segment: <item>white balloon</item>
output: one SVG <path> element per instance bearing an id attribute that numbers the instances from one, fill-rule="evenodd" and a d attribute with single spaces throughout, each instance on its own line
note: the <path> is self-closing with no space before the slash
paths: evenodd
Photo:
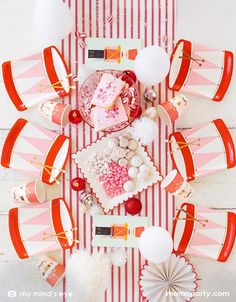
<path id="1" fill-rule="evenodd" d="M 149 46 L 145 48 L 138 52 L 138 54 L 135 59 L 134 66 L 134 70 L 137 77 L 140 82 L 144 84 L 149 86 L 156 85 L 162 81 L 167 75 L 169 71 L 170 66 L 170 62 L 168 54 L 164 51 L 161 47 L 152 45 L 154 46 Z"/>
<path id="2" fill-rule="evenodd" d="M 73 25 L 73 20 L 71 12 L 67 5 L 61 0 L 38 0 L 35 7 L 34 16 L 34 24 L 35 30 L 38 35 L 43 41 L 47 43 L 52 44 L 61 40 L 68 36 L 72 29 Z"/>
<path id="3" fill-rule="evenodd" d="M 163 262 L 168 259 L 172 252 L 173 248 L 173 241 L 171 236 L 169 232 L 163 228 L 159 227 L 152 226 L 144 230 L 139 239 L 139 249 L 142 256 L 147 260 L 153 263 L 158 264 Z"/>

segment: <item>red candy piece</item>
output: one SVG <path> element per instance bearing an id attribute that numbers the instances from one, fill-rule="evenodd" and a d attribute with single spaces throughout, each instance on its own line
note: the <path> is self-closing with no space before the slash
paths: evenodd
<path id="1" fill-rule="evenodd" d="M 129 198 L 125 203 L 125 210 L 131 215 L 135 215 L 139 213 L 140 213 L 141 209 L 142 209 L 142 205 L 140 200 L 136 198 Z"/>
<path id="2" fill-rule="evenodd" d="M 85 183 L 84 179 L 83 179 L 79 177 L 72 179 L 71 182 L 72 189 L 76 191 L 80 191 L 84 189 L 85 187 Z"/>
<path id="3" fill-rule="evenodd" d="M 133 71 L 129 70 L 126 70 L 122 73 L 130 77 L 133 81 L 134 82 L 136 82 L 136 78 L 137 80 L 135 73 Z"/>
<path id="4" fill-rule="evenodd" d="M 135 118 L 139 118 L 141 116 L 142 112 L 142 108 L 140 107 L 139 106 L 138 111 L 137 113 L 136 110 L 131 110 L 130 115 L 133 119 L 134 116 Z"/>
<path id="5" fill-rule="evenodd" d="M 123 73 L 121 76 L 121 80 L 125 82 L 129 85 L 130 88 L 134 83 L 131 77 L 130 78 L 127 74 Z"/>
<path id="6" fill-rule="evenodd" d="M 83 119 L 79 111 L 79 110 L 74 109 L 76 110 L 71 110 L 69 114 L 69 118 L 70 122 L 76 124 L 80 123 Z"/>

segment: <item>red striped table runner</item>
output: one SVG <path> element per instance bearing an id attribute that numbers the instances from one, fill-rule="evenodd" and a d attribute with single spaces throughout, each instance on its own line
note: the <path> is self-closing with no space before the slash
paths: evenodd
<path id="1" fill-rule="evenodd" d="M 79 45 L 81 41 L 75 37 L 75 31 L 85 32 L 88 37 L 123 38 L 141 38 L 144 46 L 155 44 L 164 47 L 169 54 L 173 47 L 173 43 L 175 32 L 175 0 L 63 0 L 71 9 L 75 19 L 75 28 L 67 39 L 62 42 L 61 48 L 64 55 L 68 62 L 70 69 L 76 74 L 80 65 L 85 62 L 85 52 Z M 137 249 L 127 249 L 128 259 L 127 264 L 121 268 L 114 267 L 111 272 L 111 282 L 104 296 L 104 302 L 138 302 L 143 300 L 140 294 L 138 285 L 140 270 L 145 262 L 140 255 Z M 160 186 L 156 185 L 139 195 L 143 205 L 141 216 L 148 216 L 152 225 L 157 225 L 171 230 L 172 222 L 174 211 L 174 199 L 164 191 L 160 190 Z M 88 215 L 83 214 L 79 209 L 78 198 L 78 194 L 71 190 L 70 182 L 74 177 L 81 176 L 75 164 L 70 159 L 66 175 L 63 180 L 63 193 L 71 209 L 79 231 L 78 238 L 81 245 L 76 247 L 84 248 L 91 252 L 94 250 L 91 244 L 92 236 L 92 218 Z M 157 133 L 157 141 L 148 148 L 149 154 L 153 157 L 156 164 L 160 167 L 162 174 L 166 174 L 172 167 L 171 162 L 167 155 L 168 146 L 165 140 L 174 128 L 166 127 L 159 122 L 159 133 Z M 101 136 L 94 131 L 86 123 L 82 123 L 77 126 L 72 125 L 62 131 L 71 138 L 73 142 L 72 153 L 77 150 L 94 141 Z M 166 82 L 165 81 L 157 87 L 158 97 L 156 104 L 160 103 L 173 96 L 172 92 L 167 90 Z M 78 89 L 69 97 L 64 99 L 64 103 L 70 103 L 73 109 L 78 106 Z M 125 215 L 125 211 L 123 205 L 111 212 L 115 215 Z M 72 251 L 64 252 L 63 261 L 65 265 Z M 66 277 L 63 281 L 63 289 L 66 293 Z M 145 88 L 140 85 L 141 94 Z M 64 297 L 62 302 L 71 300 Z M 112 21 L 107 21 L 112 15 Z M 147 107 L 143 101 L 143 108 Z"/>

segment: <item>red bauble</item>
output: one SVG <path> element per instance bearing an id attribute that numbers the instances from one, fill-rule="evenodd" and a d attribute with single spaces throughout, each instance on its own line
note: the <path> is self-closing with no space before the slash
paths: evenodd
<path id="1" fill-rule="evenodd" d="M 84 179 L 83 179 L 79 177 L 75 178 L 71 180 L 71 185 L 72 189 L 76 191 L 80 191 L 84 189 L 85 187 L 85 183 Z"/>
<path id="2" fill-rule="evenodd" d="M 133 81 L 134 82 L 136 82 L 136 78 L 137 80 L 135 73 L 133 71 L 129 70 L 125 70 L 124 72 L 123 70 L 123 74 L 124 74 L 130 77 Z"/>
<path id="3" fill-rule="evenodd" d="M 79 111 L 80 110 L 73 109 L 75 110 L 71 110 L 69 114 L 69 118 L 70 122 L 76 124 L 80 123 L 83 119 Z"/>
<path id="4" fill-rule="evenodd" d="M 129 213 L 131 215 L 135 215 L 139 213 L 140 213 L 140 212 L 142 208 L 142 204 L 140 200 L 136 198 L 129 198 L 125 203 L 125 208 L 128 214 Z"/>

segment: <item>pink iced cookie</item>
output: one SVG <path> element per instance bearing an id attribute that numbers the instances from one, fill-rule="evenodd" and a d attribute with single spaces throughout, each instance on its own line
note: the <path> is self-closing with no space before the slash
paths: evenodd
<path id="1" fill-rule="evenodd" d="M 128 120 L 127 114 L 123 104 L 120 98 L 117 98 L 117 100 L 114 106 L 111 110 L 107 110 L 103 108 L 97 106 L 91 109 L 91 117 L 94 124 L 94 127 L 96 131 L 101 131 L 113 126 L 117 125 Z"/>
<path id="2" fill-rule="evenodd" d="M 105 109 L 112 109 L 117 98 L 119 96 L 125 85 L 125 82 L 117 78 L 110 74 L 104 73 L 100 80 L 100 81 L 95 91 L 90 104 L 95 105 L 101 107 Z"/>

